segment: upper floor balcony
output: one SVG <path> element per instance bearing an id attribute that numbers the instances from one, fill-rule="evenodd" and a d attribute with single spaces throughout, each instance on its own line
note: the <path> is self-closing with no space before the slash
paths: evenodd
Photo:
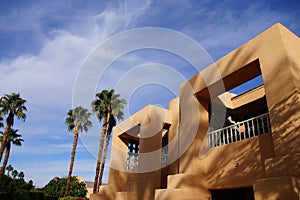
<path id="1" fill-rule="evenodd" d="M 269 118 L 269 114 L 267 113 L 262 115 L 251 118 L 244 121 L 238 122 L 230 126 L 225 127 L 208 133 L 208 144 L 210 148 L 224 145 L 242 140 L 257 136 L 262 134 L 269 133 L 271 132 L 271 128 Z"/>

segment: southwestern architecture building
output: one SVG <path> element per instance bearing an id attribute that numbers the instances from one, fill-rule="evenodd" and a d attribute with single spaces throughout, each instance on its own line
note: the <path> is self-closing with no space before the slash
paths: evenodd
<path id="1" fill-rule="evenodd" d="M 150 105 L 131 116 L 116 127 L 113 134 L 108 185 L 101 186 L 98 194 L 91 195 L 91 199 L 112 200 L 174 200 L 193 199 L 198 200 L 239 199 L 271 200 L 280 199 L 299 200 L 300 196 L 300 50 L 300 39 L 281 24 L 276 24 L 250 41 L 220 59 L 195 76 L 180 85 L 180 97 L 170 101 L 168 109 Z M 229 92 L 234 88 L 257 77 L 262 79 L 262 84 L 237 95 Z"/>

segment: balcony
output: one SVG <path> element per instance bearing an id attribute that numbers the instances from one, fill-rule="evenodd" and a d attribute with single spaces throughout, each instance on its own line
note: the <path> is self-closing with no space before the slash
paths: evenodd
<path id="1" fill-rule="evenodd" d="M 218 146 L 220 146 L 239 141 L 253 137 L 263 134 L 272 132 L 271 131 L 271 129 L 269 119 L 269 114 L 268 113 L 261 115 L 241 122 L 237 122 L 236 124 L 217 130 L 208 133 L 208 144 L 210 148 Z"/>

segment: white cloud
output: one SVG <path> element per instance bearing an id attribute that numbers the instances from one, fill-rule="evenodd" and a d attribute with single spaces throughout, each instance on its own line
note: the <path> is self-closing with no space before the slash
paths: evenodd
<path id="1" fill-rule="evenodd" d="M 22 56 L 10 61 L 0 63 L 0 68 L 1 86 L 0 93 L 8 93 L 12 91 L 21 92 L 23 96 L 27 97 L 31 101 L 28 103 L 38 106 L 53 106 L 55 107 L 63 105 L 70 105 L 72 89 L 74 80 L 76 76 L 76 72 L 79 66 L 91 48 L 91 43 L 86 39 L 77 37 L 69 33 L 62 33 L 54 40 L 46 43 L 41 53 L 35 56 Z"/>

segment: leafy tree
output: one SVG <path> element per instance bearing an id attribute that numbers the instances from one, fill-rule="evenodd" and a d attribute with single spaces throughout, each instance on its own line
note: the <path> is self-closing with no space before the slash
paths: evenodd
<path id="1" fill-rule="evenodd" d="M 0 182 L 1 182 L 3 174 L 4 174 L 9 157 L 11 148 L 11 144 L 13 144 L 17 146 L 21 146 L 21 145 L 24 140 L 20 138 L 23 135 L 17 134 L 18 130 L 16 130 L 10 129 L 6 143 L 5 154 L 4 161 L 0 170 Z M 3 132 L 0 132 L 1 136 L 0 135 L 0 140 L 1 140 L 3 136 Z"/>
<path id="2" fill-rule="evenodd" d="M 71 156 L 70 166 L 68 175 L 66 188 L 65 192 L 65 196 L 68 196 L 71 182 L 71 178 L 75 157 L 76 149 L 78 140 L 79 132 L 83 132 L 83 131 L 87 132 L 90 127 L 92 127 L 92 123 L 89 119 L 91 115 L 86 108 L 80 106 L 70 110 L 67 114 L 67 117 L 65 122 L 68 127 L 68 131 L 73 131 L 74 137 L 73 142 L 73 146 Z"/>
<path id="3" fill-rule="evenodd" d="M 27 111 L 27 109 L 25 106 L 26 100 L 22 99 L 19 94 L 13 93 L 10 95 L 6 94 L 3 98 L 1 102 L 1 106 L 0 115 L 7 115 L 6 121 L 6 125 L 1 142 L 0 153 L 0 162 L 1 162 L 4 151 L 6 145 L 6 141 L 10 130 L 11 128 L 14 124 L 14 117 L 16 117 L 21 120 L 25 121 L 26 117 L 25 111 Z"/>
<path id="4" fill-rule="evenodd" d="M 111 118 L 115 119 L 115 117 L 118 119 L 122 119 L 123 115 L 122 111 L 126 102 L 124 99 L 120 99 L 120 95 L 119 94 L 115 94 L 113 89 L 109 90 L 103 90 L 99 93 L 96 94 L 96 98 L 92 103 L 92 108 L 93 112 L 97 114 L 97 117 L 100 123 L 101 122 L 103 118 L 102 130 L 99 141 L 99 146 L 98 157 L 96 166 L 96 170 L 94 182 L 93 193 L 95 193 L 99 191 L 99 186 L 101 185 L 103 172 L 101 173 L 101 166 L 103 166 L 102 168 L 104 168 L 106 156 L 107 151 L 107 147 L 103 148 L 104 144 L 104 139 L 106 135 L 108 123 L 113 121 Z M 107 142 L 106 143 L 108 147 L 110 136 L 105 138 Z M 105 153 L 103 153 L 103 149 L 104 150 Z M 103 161 L 104 156 L 105 158 Z M 106 152 L 105 151 L 106 148 Z"/>
<path id="5" fill-rule="evenodd" d="M 54 196 L 58 198 L 61 197 L 63 197 L 66 189 L 67 182 L 67 178 L 62 178 L 56 177 L 51 180 L 50 180 L 48 184 L 46 184 L 42 190 L 45 194 L 47 196 Z M 69 195 L 75 197 L 85 197 L 87 193 L 86 184 L 83 182 L 79 182 L 77 178 L 76 177 L 72 176 L 70 180 L 71 180 L 70 185 Z"/>
<path id="6" fill-rule="evenodd" d="M 33 199 L 28 197 L 29 193 L 34 188 L 32 180 L 27 183 L 24 179 L 19 178 L 17 179 L 13 179 L 10 177 L 6 175 L 3 175 L 2 180 L 0 184 L 0 199 L 4 198 L 4 200 L 6 195 L 9 195 L 7 196 L 12 197 L 8 199 L 20 199 L 20 197 L 20 196 L 22 193 L 24 198 L 21 198 L 22 199 Z M 16 173 L 17 175 L 15 176 L 18 176 L 18 174 L 17 170 L 13 170 L 15 171 L 14 174 Z M 17 197 L 18 197 L 19 195 L 19 198 L 14 198 Z M 19 176 L 21 174 L 20 172 Z"/>

